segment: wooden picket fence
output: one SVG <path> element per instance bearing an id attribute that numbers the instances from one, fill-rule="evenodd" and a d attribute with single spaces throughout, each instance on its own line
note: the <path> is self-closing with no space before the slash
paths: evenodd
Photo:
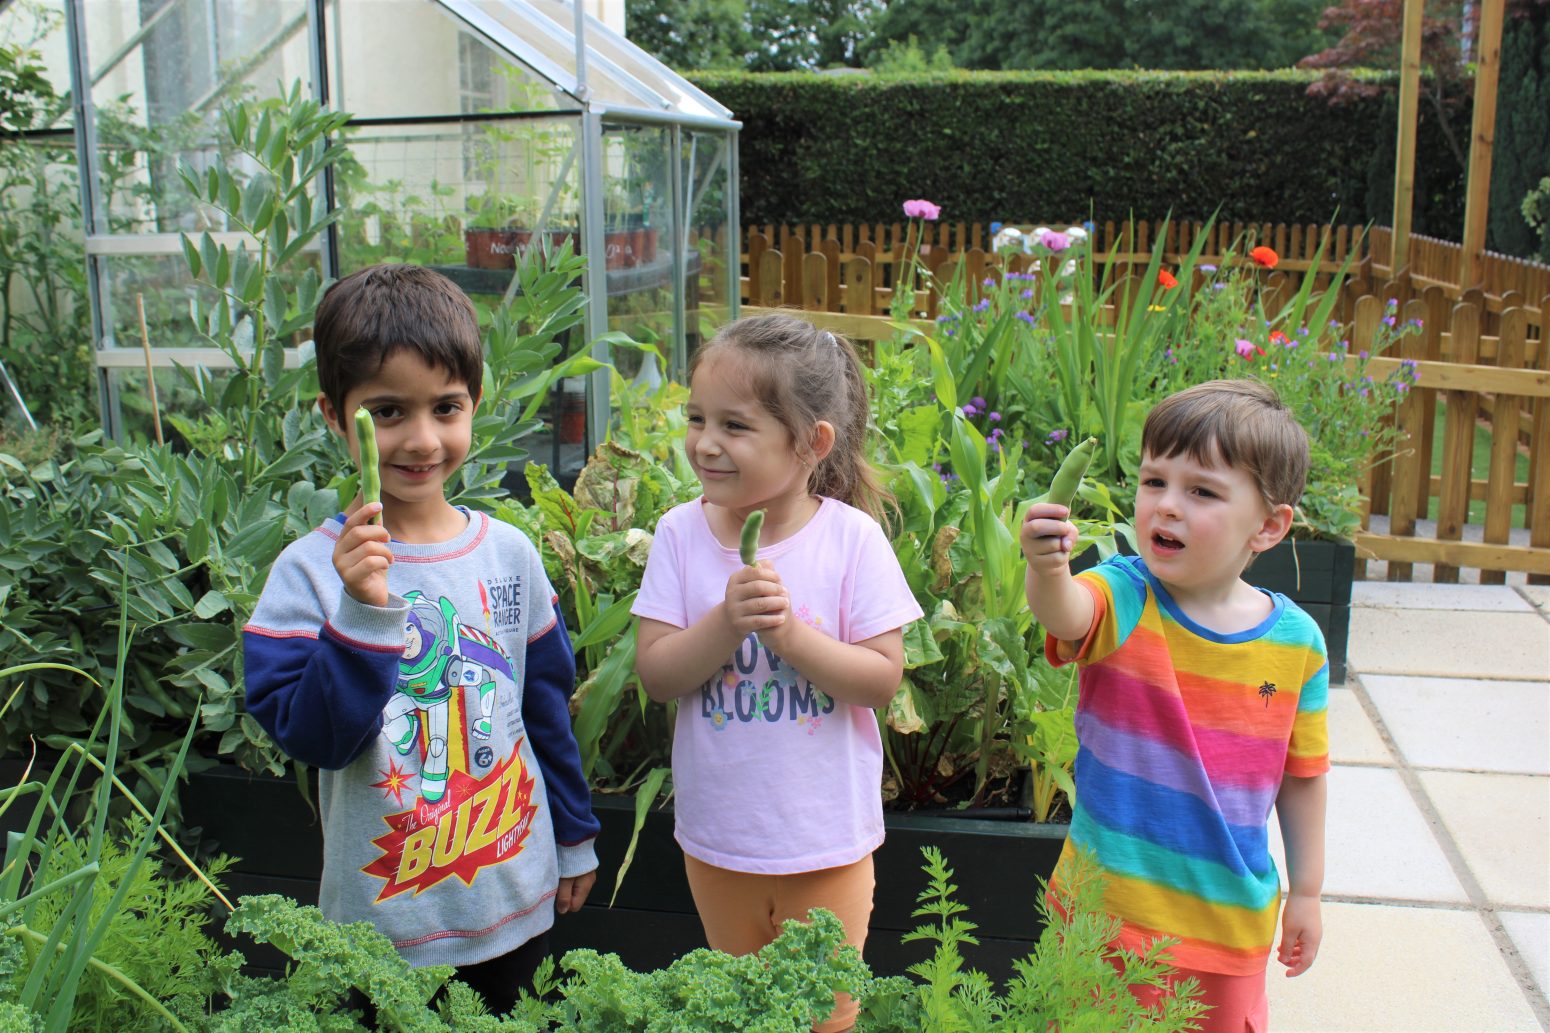
<path id="1" fill-rule="evenodd" d="M 1481 282 L 1471 286 L 1484 294 L 1488 310 L 1496 314 L 1516 303 L 1511 296 L 1523 299 L 1539 299 L 1550 293 L 1550 266 L 1486 251 Z M 1441 287 L 1449 298 L 1459 300 L 1466 289 L 1460 287 L 1463 250 L 1460 244 L 1429 237 L 1411 235 L 1408 261 L 1404 271 L 1416 290 L 1435 285 Z M 1369 246 L 1374 270 L 1381 275 L 1402 279 L 1407 277 L 1395 276 L 1392 267 L 1392 233 L 1388 227 L 1374 227 L 1369 234 Z"/>
<path id="2" fill-rule="evenodd" d="M 989 250 L 993 234 L 982 223 L 912 223 L 747 226 L 744 236 L 742 298 L 746 304 L 872 316 L 889 312 L 907 258 L 918 249 L 919 262 L 932 273 L 931 284 L 946 283 L 961 263 L 970 283 L 1028 269 L 1030 256 L 999 257 Z M 1353 263 L 1367 259 L 1362 228 L 1352 226 L 1221 223 L 1211 226 L 1199 261 L 1218 264 L 1235 240 L 1269 244 L 1279 255 L 1278 273 L 1299 275 L 1315 267 L 1314 258 L 1321 241 L 1326 245 L 1314 274 L 1325 282 L 1350 255 Z M 1148 261 L 1155 240 L 1161 233 L 1165 256 L 1175 260 L 1209 230 L 1203 222 L 1109 222 L 1093 227 L 1090 244 L 1098 255 L 1114 257 L 1120 277 Z M 935 286 L 918 290 L 912 311 L 928 319 L 935 317 L 940 298 Z"/>
<path id="3" fill-rule="evenodd" d="M 1497 257 L 1487 260 L 1487 283 L 1500 293 L 1447 284 L 1451 244 L 1413 238 L 1410 264 L 1396 274 L 1386 266 L 1391 245 L 1385 230 L 1365 235 L 1353 227 L 1233 226 L 1216 226 L 1200 261 L 1212 262 L 1243 234 L 1268 243 L 1282 256 L 1276 272 L 1264 280 L 1266 310 L 1273 315 L 1310 268 L 1320 280 L 1332 275 L 1348 254 L 1353 260 L 1337 312 L 1350 329 L 1351 351 L 1372 350 L 1391 299 L 1399 319 L 1422 321 L 1422 333 L 1404 337 L 1397 353 L 1375 357 L 1368 372 L 1381 379 L 1402 361 L 1414 362 L 1422 378 L 1395 415 L 1400 443 L 1375 459 L 1363 487 L 1371 503 L 1356 542 L 1362 558 L 1387 561 L 1389 580 L 1412 580 L 1416 564 L 1430 564 L 1435 581 L 1458 582 L 1460 568 L 1478 568 L 1483 583 L 1502 583 L 1508 571 L 1527 572 L 1534 583 L 1550 583 L 1550 332 L 1550 268 Z M 743 286 L 746 314 L 780 306 L 800 308 L 813 323 L 860 340 L 878 340 L 894 334 L 887 313 L 900 261 L 915 244 L 908 224 L 852 227 L 749 227 Z M 989 231 L 978 224 L 937 224 L 920 239 L 921 261 L 944 281 L 963 262 L 971 285 L 1022 269 L 1019 255 L 1006 264 L 984 250 Z M 1116 249 L 1121 296 L 1128 288 L 1123 280 L 1148 259 L 1153 237 L 1149 225 L 1095 227 L 1093 236 L 1098 255 Z M 1198 223 L 1167 226 L 1163 249 L 1171 257 L 1187 251 L 1202 228 Z M 1489 429 L 1488 476 L 1473 477 L 1477 425 Z M 928 327 L 940 299 L 923 290 L 913 300 L 918 325 Z M 1469 502 L 1484 502 L 1482 521 L 1469 523 Z M 1316 269 L 1312 256 L 1321 239 L 1329 242 Z M 1530 301 L 1521 288 L 1543 288 Z M 1526 459 L 1526 477 L 1516 473 Z"/>
<path id="4" fill-rule="evenodd" d="M 1506 307 L 1492 314 L 1483 291 L 1468 291 L 1456 302 L 1439 283 L 1420 285 L 1409 279 L 1372 284 L 1353 280 L 1345 290 L 1353 300 L 1352 347 L 1371 346 L 1390 299 L 1398 302 L 1397 318 L 1422 321 L 1421 333 L 1404 337 L 1397 352 L 1373 359 L 1368 373 L 1386 377 L 1399 362 L 1414 362 L 1420 375 L 1419 387 L 1408 394 L 1394 417 L 1401 436 L 1392 451 L 1375 457 L 1364 487 L 1370 507 L 1356 540 L 1361 556 L 1388 561 L 1389 580 L 1412 581 L 1415 563 L 1433 564 L 1433 581 L 1458 582 L 1460 567 L 1479 568 L 1481 584 L 1502 584 L 1507 571 L 1526 571 L 1533 583 L 1550 583 L 1550 338 L 1544 326 L 1550 311 L 1550 291 L 1533 306 L 1516 303 L 1509 293 Z M 1478 447 L 1485 447 L 1486 477 L 1473 476 Z M 1470 522 L 1470 501 L 1483 502 L 1483 521 Z M 1477 427 L 1488 428 L 1488 447 L 1477 443 Z M 1373 517 L 1386 518 L 1386 529 L 1373 531 Z M 1496 329 L 1485 330 L 1490 317 Z"/>

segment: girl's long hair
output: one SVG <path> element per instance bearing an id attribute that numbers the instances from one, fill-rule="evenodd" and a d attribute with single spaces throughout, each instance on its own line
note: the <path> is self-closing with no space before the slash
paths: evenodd
<path id="1" fill-rule="evenodd" d="M 740 319 L 724 327 L 694 355 L 689 367 L 689 377 L 708 358 L 724 356 L 735 362 L 752 395 L 788 430 L 799 454 L 812 465 L 807 488 L 812 494 L 831 497 L 862 510 L 887 527 L 887 511 L 894 500 L 868 459 L 869 403 L 859 355 L 844 336 L 816 328 L 801 318 L 773 313 Z M 815 460 L 810 450 L 814 431 L 819 420 L 830 422 L 836 434 L 833 449 L 821 460 Z"/>

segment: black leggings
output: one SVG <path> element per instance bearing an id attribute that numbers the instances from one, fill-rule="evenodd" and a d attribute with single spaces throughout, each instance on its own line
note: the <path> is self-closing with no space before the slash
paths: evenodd
<path id="1" fill-rule="evenodd" d="M 550 955 L 549 934 L 545 932 L 507 953 L 485 961 L 455 968 L 454 978 L 468 985 L 483 997 L 491 1014 L 501 1016 L 509 1012 L 515 1004 L 522 989 L 533 992 L 533 978 L 539 965 Z M 348 1005 L 363 1012 L 363 1024 L 369 1029 L 377 1029 L 375 1006 L 358 990 L 351 988 Z M 432 1008 L 443 995 L 444 988 L 431 1001 Z"/>

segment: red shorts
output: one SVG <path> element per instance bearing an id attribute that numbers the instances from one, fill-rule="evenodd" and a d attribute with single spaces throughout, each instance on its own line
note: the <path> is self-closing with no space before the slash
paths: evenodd
<path id="1" fill-rule="evenodd" d="M 710 947 L 734 955 L 752 954 L 775 939 L 785 919 L 805 919 L 809 910 L 817 906 L 833 911 L 845 928 L 845 943 L 862 950 L 871 913 L 875 883 L 872 856 L 842 867 L 785 875 L 770 875 L 736 872 L 711 865 L 685 854 L 685 864 L 689 885 Z M 814 1029 L 819 1033 L 838 1033 L 853 1026 L 859 1009 L 856 1001 L 847 994 L 837 994 L 834 1012 Z"/>
<path id="2" fill-rule="evenodd" d="M 1265 971 L 1250 975 L 1237 976 L 1186 969 L 1175 969 L 1168 980 L 1170 986 L 1186 978 L 1194 978 L 1200 984 L 1202 1001 L 1212 1007 L 1196 1020 L 1201 1033 L 1265 1033 L 1268 1029 L 1268 1003 Z M 1151 1007 L 1168 991 L 1158 987 L 1133 985 L 1129 989 L 1141 1004 Z"/>

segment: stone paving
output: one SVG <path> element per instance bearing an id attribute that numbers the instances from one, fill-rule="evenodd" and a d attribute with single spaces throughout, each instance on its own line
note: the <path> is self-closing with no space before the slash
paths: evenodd
<path id="1" fill-rule="evenodd" d="M 1348 680 L 1330 691 L 1331 770 L 1323 945 L 1315 967 L 1298 979 L 1285 979 L 1272 958 L 1270 979 L 1271 1029 L 1282 1033 L 1550 1033 L 1550 593 L 1550 587 L 1358 583 L 1354 588 Z M 1283 864 L 1279 836 L 1271 822 L 1278 864 Z"/>

